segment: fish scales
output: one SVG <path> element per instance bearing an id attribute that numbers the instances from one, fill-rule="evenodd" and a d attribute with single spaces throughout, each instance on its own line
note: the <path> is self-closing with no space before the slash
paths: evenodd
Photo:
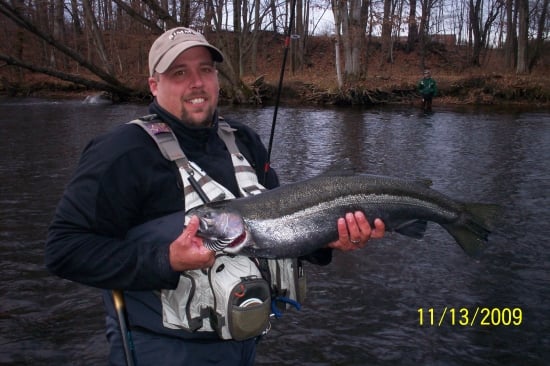
<path id="1" fill-rule="evenodd" d="M 330 174 L 279 187 L 255 196 L 219 202 L 212 202 L 191 210 L 187 215 L 197 215 L 200 221 L 199 236 L 203 237 L 206 246 L 217 250 L 221 248 L 225 253 L 271 258 L 295 257 L 308 254 L 327 245 L 338 238 L 336 221 L 348 212 L 363 211 L 369 220 L 379 218 L 383 220 L 388 231 L 393 231 L 418 239 L 422 237 L 428 221 L 434 222 L 442 226 L 469 255 L 477 255 L 485 245 L 490 231 L 490 223 L 499 211 L 498 205 L 470 204 L 455 200 L 431 188 L 429 181 L 416 181 L 384 176 L 360 175 L 334 175 Z M 177 219 L 164 218 L 164 223 L 170 223 Z M 180 221 L 173 224 L 182 226 L 181 213 Z M 151 224 L 151 230 L 155 230 L 155 224 Z"/>

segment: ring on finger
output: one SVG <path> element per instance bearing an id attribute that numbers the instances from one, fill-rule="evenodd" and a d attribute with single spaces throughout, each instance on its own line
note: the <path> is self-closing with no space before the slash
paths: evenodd
<path id="1" fill-rule="evenodd" d="M 350 239 L 350 242 L 355 245 L 356 245 L 360 244 L 361 240 L 360 239 L 356 240 Z"/>

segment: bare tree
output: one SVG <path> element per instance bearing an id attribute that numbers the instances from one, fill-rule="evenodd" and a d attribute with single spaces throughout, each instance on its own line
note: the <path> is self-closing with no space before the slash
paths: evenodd
<path id="1" fill-rule="evenodd" d="M 277 20 L 278 18 L 277 13 L 277 9 L 276 0 L 269 0 L 269 9 L 271 14 L 273 31 L 276 33 L 278 32 Z"/>
<path id="2" fill-rule="evenodd" d="M 425 68 L 426 46 L 429 40 L 430 18 L 432 10 L 438 0 L 420 0 L 421 8 L 421 13 L 419 30 L 420 52 L 420 64 L 421 68 Z"/>
<path id="3" fill-rule="evenodd" d="M 369 0 L 353 0 L 349 1 L 339 0 L 332 0 L 332 7 L 334 15 L 338 44 L 342 44 L 344 52 L 344 75 L 347 80 L 352 80 L 363 77 L 366 73 L 366 62 L 364 62 L 365 47 L 366 29 L 368 17 L 368 12 Z"/>
<path id="4" fill-rule="evenodd" d="M 418 27 L 416 19 L 416 12 L 417 0 L 409 0 L 409 5 L 408 29 L 407 49 L 409 52 L 413 50 L 414 46 L 418 39 Z"/>
<path id="5" fill-rule="evenodd" d="M 392 0 L 384 0 L 383 18 L 381 39 L 382 37 L 382 57 L 381 62 L 391 62 L 392 60 L 391 52 L 392 44 Z"/>
<path id="6" fill-rule="evenodd" d="M 503 6 L 503 2 L 499 0 L 493 1 L 489 0 L 489 4 L 486 4 L 488 12 L 484 20 L 483 17 L 484 0 L 470 0 L 470 9 L 469 7 L 470 22 L 473 38 L 473 47 L 471 59 L 471 64 L 475 66 L 480 66 L 480 57 L 482 50 L 486 48 L 489 38 L 489 32 L 494 22 L 497 18 L 499 13 Z"/>
<path id="7" fill-rule="evenodd" d="M 156 22 L 145 14 L 141 8 L 136 9 L 132 6 L 127 4 L 122 0 L 113 0 L 117 5 L 121 9 L 128 15 L 132 21 L 136 21 L 137 23 L 142 25 L 152 30 L 153 33 L 159 34 L 163 32 L 164 28 L 160 27 Z"/>
<path id="8" fill-rule="evenodd" d="M 514 67 L 516 60 L 517 36 L 517 19 L 516 15 L 517 13 L 514 9 L 514 4 L 518 4 L 513 0 L 506 0 L 505 6 L 506 18 L 506 38 L 504 47 L 504 51 L 505 63 L 508 68 Z"/>
<path id="9" fill-rule="evenodd" d="M 260 15 L 260 0 L 254 0 L 254 11 L 253 30 L 254 36 L 252 40 L 251 49 L 251 70 L 254 76 L 257 72 L 257 62 L 258 40 L 258 36 L 261 30 L 261 21 L 262 19 Z"/>
<path id="10" fill-rule="evenodd" d="M 524 74 L 528 73 L 528 37 L 529 15 L 529 0 L 517 0 L 519 5 L 518 10 L 518 48 L 517 53 L 516 74 Z"/>
<path id="11" fill-rule="evenodd" d="M 341 48 L 342 40 L 341 29 L 343 21 L 342 20 L 342 15 L 340 9 L 337 5 L 336 0 L 331 0 L 331 4 L 334 18 L 335 22 L 335 61 L 338 87 L 342 89 L 343 83 L 343 78 L 341 70 Z"/>
<path id="12" fill-rule="evenodd" d="M 32 20 L 19 9 L 13 6 L 6 1 L 2 0 L 0 3 L 0 13 L 13 21 L 20 27 L 33 34 L 48 44 L 77 62 L 82 66 L 101 79 L 101 81 L 97 81 L 74 75 L 57 70 L 56 68 L 46 67 L 42 65 L 35 65 L 5 54 L 0 54 L 0 58 L 8 64 L 14 65 L 34 71 L 57 77 L 61 79 L 96 88 L 100 86 L 100 89 L 123 95 L 128 95 L 133 94 L 132 89 L 128 87 L 113 75 L 111 71 L 95 64 L 84 57 L 79 53 L 58 40 L 46 29 L 40 28 L 34 24 Z"/>
<path id="13" fill-rule="evenodd" d="M 113 66 L 108 57 L 102 32 L 100 30 L 97 24 L 96 18 L 90 0 L 83 0 L 82 4 L 83 4 L 85 20 L 87 25 L 86 29 L 92 34 L 88 35 L 93 39 L 94 48 L 98 54 L 102 62 L 102 66 L 104 70 L 106 70 L 109 75 L 114 76 L 114 71 Z M 55 39 L 59 42 L 64 42 L 61 40 Z"/>
<path id="14" fill-rule="evenodd" d="M 529 64 L 528 66 L 530 72 L 541 57 L 541 56 L 544 43 L 545 39 L 545 32 L 548 32 L 548 28 L 547 21 L 548 17 L 549 0 L 542 0 L 540 8 L 534 13 L 539 15 L 534 20 L 538 20 L 536 30 L 536 37 L 533 43 L 532 53 L 529 59 Z"/>

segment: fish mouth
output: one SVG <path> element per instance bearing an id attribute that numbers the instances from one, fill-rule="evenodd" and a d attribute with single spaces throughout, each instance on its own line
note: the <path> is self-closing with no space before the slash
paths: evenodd
<path id="1" fill-rule="evenodd" d="M 244 231 L 233 239 L 229 239 L 211 238 L 203 236 L 199 232 L 198 236 L 202 237 L 204 241 L 204 246 L 210 250 L 215 251 L 222 251 L 228 254 L 238 254 L 243 247 L 248 243 L 249 239 L 249 234 L 245 231 Z"/>
<path id="2" fill-rule="evenodd" d="M 242 233 L 232 241 L 222 251 L 228 254 L 238 254 L 241 250 L 242 248 L 246 246 L 250 239 L 249 233 L 245 230 Z"/>
<path id="3" fill-rule="evenodd" d="M 196 235 L 202 238 L 204 246 L 212 251 L 223 252 L 230 254 L 238 254 L 243 247 L 247 245 L 250 240 L 250 234 L 241 216 L 233 212 L 228 212 L 212 210 L 208 210 L 205 212 L 195 212 L 199 218 L 199 227 Z"/>

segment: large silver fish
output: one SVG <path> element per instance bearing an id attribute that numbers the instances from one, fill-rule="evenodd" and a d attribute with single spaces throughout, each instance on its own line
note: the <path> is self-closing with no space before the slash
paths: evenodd
<path id="1" fill-rule="evenodd" d="M 422 238 L 428 221 L 436 222 L 446 229 L 468 255 L 477 255 L 485 245 L 490 231 L 490 223 L 498 211 L 498 206 L 485 204 L 469 204 L 456 201 L 430 188 L 430 183 L 426 181 L 413 181 L 383 176 L 361 175 L 333 175 L 327 174 L 296 183 L 285 185 L 255 196 L 206 204 L 189 211 L 187 215 L 197 215 L 200 220 L 199 234 L 208 248 L 228 253 L 267 258 L 297 257 L 311 253 L 338 238 L 336 220 L 348 212 L 363 211 L 369 220 L 380 218 L 385 222 L 386 230 L 417 238 Z M 180 212 L 153 221 L 147 226 L 153 230 L 161 229 L 173 236 L 172 241 L 182 231 L 184 213 Z M 135 235 L 131 230 L 129 237 L 143 235 L 147 228 L 142 226 Z"/>

